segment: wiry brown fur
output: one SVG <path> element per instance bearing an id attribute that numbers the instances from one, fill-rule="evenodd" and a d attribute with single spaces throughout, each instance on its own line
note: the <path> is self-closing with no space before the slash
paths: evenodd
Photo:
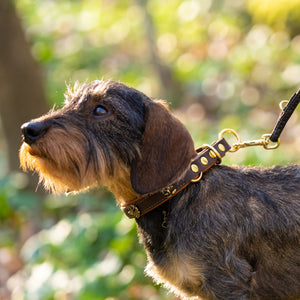
<path id="1" fill-rule="evenodd" d="M 300 165 L 294 166 L 269 168 L 216 166 L 206 172 L 200 182 L 191 184 L 172 199 L 136 220 L 140 239 L 144 243 L 149 262 L 146 273 L 180 296 L 189 299 L 264 299 L 268 300 L 279 299 L 295 300 L 300 298 Z M 25 169 L 37 170 L 46 188 L 55 192 L 80 191 L 99 184 L 107 185 L 115 195 L 119 204 L 130 201 L 141 194 L 158 191 L 177 180 L 183 175 L 195 153 L 193 141 L 183 124 L 173 116 L 161 101 L 153 101 L 141 93 L 120 83 L 108 81 L 96 81 L 89 84 L 76 85 L 74 90 L 68 89 L 65 106 L 23 126 L 24 141 L 20 153 L 21 166 Z M 103 115 L 94 114 L 99 104 L 104 110 Z"/>
<path id="2" fill-rule="evenodd" d="M 23 144 L 21 150 L 21 163 L 24 169 L 36 170 L 40 175 L 46 189 L 59 193 L 71 190 L 81 190 L 95 184 L 95 178 L 100 178 L 102 173 L 96 174 L 92 168 L 82 163 L 86 160 L 86 156 L 85 149 L 83 149 L 84 143 L 84 137 L 79 131 L 72 127 L 68 128 L 67 129 L 57 128 L 54 130 L 50 130 L 47 134 L 47 138 L 39 140 L 34 145 Z M 104 161 L 101 156 L 101 152 L 97 152 L 99 163 Z M 105 170 L 105 165 L 100 170 L 104 172 Z M 76 153 L 73 149 L 77 149 Z"/>
<path id="3" fill-rule="evenodd" d="M 90 127 L 90 133 L 86 132 L 84 115 L 91 114 L 92 110 L 100 101 L 99 95 L 105 95 L 110 85 L 106 82 L 97 81 L 93 84 L 80 86 L 76 84 L 73 91 L 69 86 L 66 96 L 65 106 L 61 110 L 55 111 L 51 111 L 42 117 L 33 121 L 46 123 L 47 133 L 32 144 L 23 143 L 20 152 L 20 159 L 21 165 L 24 170 L 35 170 L 40 176 L 40 181 L 44 183 L 45 188 L 55 193 L 70 192 L 78 192 L 97 185 L 101 183 L 106 185 L 118 195 L 118 199 L 135 197 L 136 195 L 128 182 L 130 179 L 130 168 L 121 158 L 115 155 L 109 144 L 105 145 L 100 141 L 96 141 L 90 136 L 98 133 L 97 127 L 100 123 L 94 120 L 95 128 Z M 134 157 L 139 155 L 139 146 L 128 140 L 130 147 L 125 155 Z M 114 132 L 121 137 L 126 138 L 126 133 L 120 128 L 116 128 Z M 81 109 L 83 113 L 80 120 L 76 111 Z M 116 111 L 120 103 L 115 102 L 116 107 L 111 109 Z M 106 123 L 112 122 L 115 116 L 112 116 Z"/>

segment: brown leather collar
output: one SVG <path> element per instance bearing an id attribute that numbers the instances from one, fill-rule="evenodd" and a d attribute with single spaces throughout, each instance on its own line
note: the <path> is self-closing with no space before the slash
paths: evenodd
<path id="1" fill-rule="evenodd" d="M 204 145 L 197 149 L 196 150 L 198 154 L 196 156 L 191 162 L 189 167 L 182 179 L 158 191 L 149 194 L 143 195 L 135 199 L 123 206 L 121 208 L 128 218 L 135 218 L 137 219 L 143 215 L 151 211 L 160 205 L 172 198 L 190 184 L 190 183 L 200 181 L 204 172 L 205 172 L 217 163 L 220 163 L 222 158 L 230 148 L 229 144 L 228 144 L 224 138 L 216 141 L 210 145 Z"/>

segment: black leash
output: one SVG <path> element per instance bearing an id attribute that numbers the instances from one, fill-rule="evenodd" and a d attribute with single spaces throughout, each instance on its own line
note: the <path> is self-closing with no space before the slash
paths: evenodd
<path id="1" fill-rule="evenodd" d="M 273 142 L 275 143 L 278 141 L 279 137 L 283 130 L 286 124 L 295 110 L 297 106 L 300 102 L 300 88 L 291 98 L 283 109 L 282 113 L 279 118 L 273 130 L 269 139 Z"/>

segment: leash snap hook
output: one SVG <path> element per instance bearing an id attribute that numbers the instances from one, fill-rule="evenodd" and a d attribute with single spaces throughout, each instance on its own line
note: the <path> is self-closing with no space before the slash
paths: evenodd
<path id="1" fill-rule="evenodd" d="M 270 146 L 271 139 L 270 141 L 271 134 L 265 134 L 262 136 L 263 142 L 262 146 L 263 144 L 264 149 L 268 150 L 272 150 L 278 148 L 280 144 L 280 138 L 278 138 L 277 142 L 276 142 L 271 145 Z"/>
<path id="2" fill-rule="evenodd" d="M 270 140 L 271 134 L 264 134 L 261 139 L 257 140 L 253 140 L 241 142 L 241 140 L 237 132 L 232 129 L 225 129 L 220 132 L 219 137 L 224 137 L 222 136 L 226 133 L 230 133 L 232 134 L 236 137 L 237 141 L 237 142 L 233 144 L 229 152 L 235 152 L 242 148 L 244 148 L 254 146 L 262 146 L 267 150 L 272 150 L 278 148 L 280 144 L 280 140 L 278 137 L 278 140 L 274 143 Z"/>

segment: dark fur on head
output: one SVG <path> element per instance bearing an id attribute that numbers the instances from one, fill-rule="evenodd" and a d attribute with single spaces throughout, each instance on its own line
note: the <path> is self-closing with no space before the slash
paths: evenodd
<path id="1" fill-rule="evenodd" d="M 178 295 L 192 299 L 216 299 L 231 300 L 262 299 L 269 300 L 278 299 L 295 300 L 300 298 L 300 166 L 266 168 L 246 167 L 231 167 L 218 165 L 205 172 L 200 182 L 192 183 L 170 200 L 141 217 L 137 221 L 140 239 L 144 243 L 149 262 L 146 272 L 159 283 L 163 283 Z M 115 195 L 119 204 L 130 201 L 141 194 L 158 191 L 180 179 L 188 167 L 195 154 L 192 138 L 182 123 L 173 116 L 162 101 L 153 101 L 141 93 L 120 83 L 109 81 L 96 81 L 69 89 L 64 107 L 23 125 L 24 143 L 19 153 L 23 168 L 36 170 L 47 188 L 57 192 L 68 191 L 78 191 L 101 183 L 108 186 Z"/>
<path id="2" fill-rule="evenodd" d="M 69 87 L 66 96 L 65 106 L 61 110 L 53 111 L 42 117 L 31 121 L 31 123 L 42 124 L 43 134 L 33 143 L 23 143 L 20 153 L 20 161 L 24 170 L 28 169 L 37 170 L 46 188 L 54 192 L 79 191 L 101 183 L 110 187 L 112 191 L 122 198 L 126 198 L 160 189 L 178 177 L 184 170 L 195 153 L 192 139 L 182 123 L 170 114 L 164 101 L 153 101 L 142 93 L 121 83 L 110 81 L 95 81 L 91 83 L 80 85 L 76 84 L 73 90 Z M 107 112 L 102 115 L 96 115 L 94 110 L 99 107 Z M 184 142 L 187 147 L 181 152 L 176 151 Z M 157 151 L 161 143 L 164 148 L 164 152 Z M 121 188 L 117 180 L 123 183 Z M 174 131 L 170 133 L 170 125 Z"/>
<path id="3" fill-rule="evenodd" d="M 68 88 L 65 105 L 61 110 L 53 111 L 42 117 L 32 121 L 43 123 L 46 133 L 32 145 L 24 143 L 20 152 L 21 164 L 24 169 L 32 169 L 38 172 L 47 189 L 51 189 L 54 192 L 77 191 L 96 185 L 100 182 L 114 175 L 121 165 L 129 165 L 139 152 L 139 142 L 142 137 L 144 129 L 143 117 L 145 107 L 140 104 L 144 95 L 132 89 L 128 91 L 124 89 L 122 84 L 102 81 L 96 81 L 89 84 L 75 85 L 74 90 Z M 96 116 L 94 110 L 100 105 L 107 110 L 107 114 Z M 120 93 L 123 87 L 124 92 Z"/>

